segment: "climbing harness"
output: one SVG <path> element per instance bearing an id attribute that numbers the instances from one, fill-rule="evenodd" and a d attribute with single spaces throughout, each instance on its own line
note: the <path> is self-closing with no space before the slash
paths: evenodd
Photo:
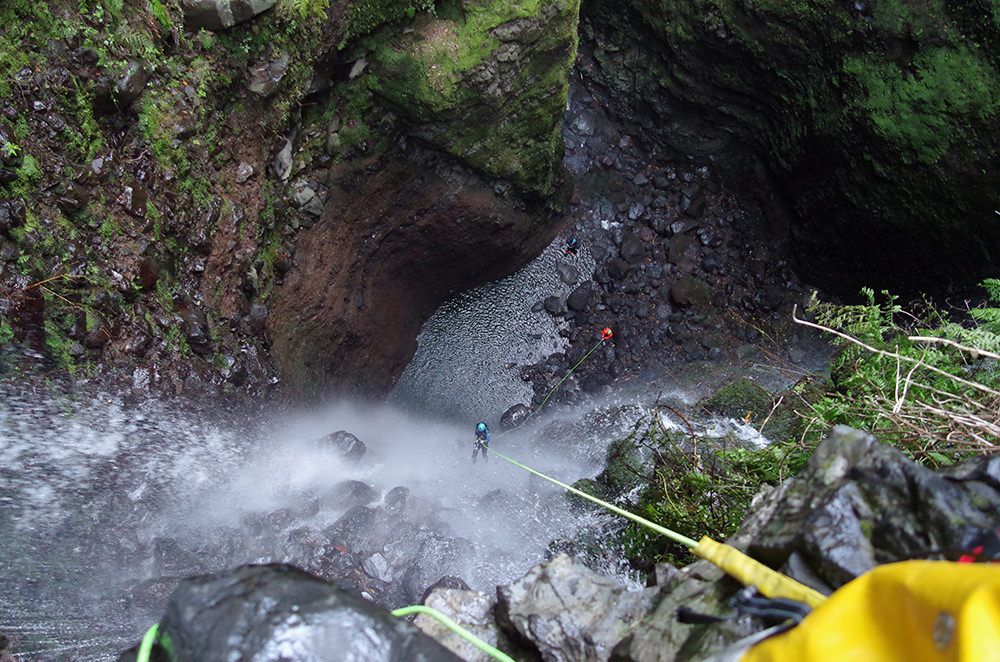
<path id="1" fill-rule="evenodd" d="M 421 614 L 431 617 L 484 653 L 501 662 L 515 662 L 515 660 L 495 647 L 477 637 L 450 618 L 439 611 L 424 605 L 411 605 L 394 610 L 390 612 L 394 617 L 401 618 L 413 615 Z M 159 624 L 154 624 L 148 629 L 143 638 L 135 662 L 149 662 L 155 644 L 160 643 Z"/>

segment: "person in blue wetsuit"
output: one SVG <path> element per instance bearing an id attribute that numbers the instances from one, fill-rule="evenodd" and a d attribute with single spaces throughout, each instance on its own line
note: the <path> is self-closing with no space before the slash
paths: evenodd
<path id="1" fill-rule="evenodd" d="M 490 440 L 490 432 L 486 422 L 479 422 L 476 426 L 474 448 L 472 458 L 474 463 L 476 463 L 478 454 L 481 452 L 485 461 L 488 461 L 487 451 Z"/>

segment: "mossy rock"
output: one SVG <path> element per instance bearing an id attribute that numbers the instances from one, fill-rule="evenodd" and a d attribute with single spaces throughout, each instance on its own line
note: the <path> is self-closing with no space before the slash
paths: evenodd
<path id="1" fill-rule="evenodd" d="M 643 459 L 633 435 L 618 440 L 612 443 L 608 450 L 606 468 L 596 479 L 607 488 L 607 494 L 617 496 L 628 492 L 645 482 L 645 472 Z"/>
<path id="2" fill-rule="evenodd" d="M 579 0 L 489 0 L 463 4 L 461 11 L 419 16 L 408 35 L 386 29 L 365 42 L 371 50 L 372 72 L 364 79 L 379 99 L 408 122 L 414 134 L 478 169 L 511 182 L 522 190 L 545 196 L 555 190 L 562 159 L 561 121 L 567 99 L 569 75 L 576 57 Z"/>
<path id="3" fill-rule="evenodd" d="M 748 379 L 744 378 L 727 384 L 710 396 L 699 402 L 698 407 L 708 413 L 739 419 L 754 421 L 762 421 L 770 412 L 774 401 L 770 392 Z"/>
<path id="4" fill-rule="evenodd" d="M 588 478 L 584 478 L 578 480 L 572 484 L 572 487 L 585 493 L 603 500 L 607 498 L 607 488 L 596 480 Z M 577 495 L 572 493 L 567 493 L 567 498 L 574 509 L 581 510 L 591 508 L 600 508 L 596 504 Z"/>

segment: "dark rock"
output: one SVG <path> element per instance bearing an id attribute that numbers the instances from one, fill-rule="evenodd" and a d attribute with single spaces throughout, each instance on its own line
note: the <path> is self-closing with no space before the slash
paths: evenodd
<path id="1" fill-rule="evenodd" d="M 570 310 L 577 312 L 585 312 L 588 307 L 588 302 L 592 289 L 589 282 L 581 285 L 574 290 L 567 299 L 567 305 Z"/>
<path id="2" fill-rule="evenodd" d="M 198 557 L 194 554 L 180 547 L 176 540 L 164 538 L 157 538 L 152 541 L 154 574 L 159 575 L 184 576 L 202 571 L 203 567 Z"/>
<path id="3" fill-rule="evenodd" d="M 203 28 L 214 31 L 223 30 L 232 26 L 246 21 L 276 4 L 277 0 L 182 0 L 181 5 L 184 12 L 185 24 L 193 30 Z"/>
<path id="4" fill-rule="evenodd" d="M 376 551 L 380 551 L 396 526 L 396 522 L 386 511 L 360 505 L 353 507 L 322 532 L 332 541 L 339 542 L 350 552 L 357 553 Z"/>
<path id="5" fill-rule="evenodd" d="M 711 291 L 708 285 L 696 278 L 686 276 L 678 279 L 671 287 L 671 297 L 674 302 L 680 305 L 702 307 L 707 306 L 711 300 Z"/>
<path id="6" fill-rule="evenodd" d="M 94 112 L 99 115 L 106 115 L 128 109 L 132 104 L 140 98 L 150 77 L 149 73 L 143 63 L 133 60 L 128 63 L 124 72 L 112 85 L 98 91 L 94 98 Z"/>
<path id="7" fill-rule="evenodd" d="M 535 646 L 544 660 L 574 662 L 578 660 L 606 660 L 615 646 L 652 606 L 659 592 L 656 587 L 640 591 L 629 591 L 615 580 L 593 572 L 580 561 L 561 553 L 548 562 L 532 569 L 521 579 L 509 585 L 498 587 L 497 621 L 504 627 L 516 632 Z"/>
<path id="8" fill-rule="evenodd" d="M 202 354 L 208 349 L 210 342 L 208 323 L 208 319 L 204 311 L 193 305 L 186 305 L 180 309 L 179 314 L 184 324 L 184 331 L 188 342 L 193 350 L 197 353 Z"/>
<path id="9" fill-rule="evenodd" d="M 437 590 L 442 589 L 458 590 L 467 591 L 471 590 L 465 581 L 459 577 L 446 575 L 427 588 L 420 600 L 420 604 L 425 604 L 430 594 Z"/>
<path id="10" fill-rule="evenodd" d="M 360 460 L 366 454 L 366 446 L 358 437 L 344 430 L 340 430 L 323 437 L 319 442 L 331 447 L 347 460 L 354 461 Z"/>
<path id="11" fill-rule="evenodd" d="M 141 218 L 146 214 L 147 208 L 147 195 L 143 188 L 136 182 L 132 182 L 122 187 L 122 191 L 117 200 L 128 213 L 137 218 Z"/>
<path id="12" fill-rule="evenodd" d="M 384 498 L 384 508 L 391 514 L 399 514 L 406 510 L 410 494 L 410 490 L 403 486 L 397 486 L 388 492 Z"/>
<path id="13" fill-rule="evenodd" d="M 263 97 L 271 96 L 277 90 L 289 67 L 290 59 L 288 53 L 282 52 L 272 58 L 258 63 L 249 69 L 249 90 Z"/>
<path id="14" fill-rule="evenodd" d="M 161 268 L 160 262 L 153 256 L 147 255 L 140 260 L 138 267 L 138 275 L 137 282 L 142 289 L 148 291 L 154 289 L 158 280 L 160 274 Z"/>
<path id="15" fill-rule="evenodd" d="M 568 285 L 573 285 L 578 282 L 580 275 L 579 269 L 575 266 L 567 262 L 561 261 L 556 265 L 556 269 L 562 282 Z"/>
<path id="16" fill-rule="evenodd" d="M 608 495 L 607 488 L 599 482 L 593 479 L 587 478 L 577 480 L 571 486 L 580 491 L 600 499 L 606 499 Z M 566 497 L 576 510 L 593 509 L 598 509 L 600 506 L 578 495 L 571 493 L 567 493 Z"/>
<path id="17" fill-rule="evenodd" d="M 604 389 L 611 382 L 611 378 L 606 373 L 596 372 L 587 375 L 582 381 L 581 386 L 583 390 L 589 393 L 596 393 Z"/>
<path id="18" fill-rule="evenodd" d="M 363 506 L 374 502 L 378 496 L 376 490 L 370 485 L 361 481 L 353 480 L 346 480 L 337 483 L 320 495 L 321 502 L 326 508 L 348 509 L 358 506 Z"/>
<path id="19" fill-rule="evenodd" d="M 336 659 L 348 662 L 370 662 L 398 660 L 450 661 L 459 659 L 413 626 L 368 602 L 292 566 L 275 564 L 264 566 L 245 566 L 222 573 L 183 580 L 172 595 L 160 627 L 161 637 L 170 639 L 173 658 L 194 660 L 257 659 L 328 659 L 334 650 Z"/>
<path id="20" fill-rule="evenodd" d="M 519 403 L 512 406 L 501 415 L 500 424 L 500 429 L 503 431 L 511 430 L 520 426 L 531 414 L 531 409 L 526 405 Z"/>
<path id="21" fill-rule="evenodd" d="M 690 195 L 686 195 L 682 201 L 681 207 L 682 211 L 689 216 L 696 218 L 700 217 L 704 212 L 707 202 L 706 197 L 703 190 L 699 187 L 694 190 Z"/>
<path id="22" fill-rule="evenodd" d="M 544 306 L 546 311 L 552 315 L 561 315 L 566 312 L 565 303 L 561 297 L 553 295 L 548 297 L 544 301 Z"/>
<path id="23" fill-rule="evenodd" d="M 694 240 L 692 236 L 688 234 L 678 234 L 671 239 L 668 251 L 668 261 L 675 265 L 686 265 L 688 262 L 687 255 L 689 250 L 694 244 Z"/>
<path id="24" fill-rule="evenodd" d="M 272 160 L 270 166 L 272 171 L 279 180 L 286 181 L 291 174 L 292 166 L 292 152 L 293 144 L 291 139 L 286 139 L 285 143 Z"/>
<path id="25" fill-rule="evenodd" d="M 463 538 L 439 537 L 435 536 L 425 541 L 416 556 L 419 562 L 409 569 L 402 579 L 403 591 L 408 604 L 413 604 L 420 600 L 430 586 L 445 576 L 463 574 L 470 569 L 475 555 L 475 549 L 471 542 Z"/>
<path id="26" fill-rule="evenodd" d="M 608 265 L 608 274 L 612 279 L 617 280 L 623 279 L 630 269 L 629 263 L 625 260 L 621 258 L 613 258 Z"/>
<path id="27" fill-rule="evenodd" d="M 620 247 L 620 256 L 630 264 L 636 264 L 642 261 L 645 257 L 646 252 L 644 244 L 637 234 L 630 232 L 626 232 L 622 234 L 622 239 Z"/>
<path id="28" fill-rule="evenodd" d="M 11 230 L 21 227 L 26 222 L 26 208 L 24 202 L 19 198 L 0 200 L 0 231 L 9 235 Z"/>

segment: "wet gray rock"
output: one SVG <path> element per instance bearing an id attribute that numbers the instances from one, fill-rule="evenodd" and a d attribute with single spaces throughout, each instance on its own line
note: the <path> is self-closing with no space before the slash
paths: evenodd
<path id="1" fill-rule="evenodd" d="M 286 140 L 283 146 L 271 161 L 271 170 L 279 180 L 285 181 L 289 178 L 292 168 L 292 148 L 293 146 L 291 138 Z"/>
<path id="2" fill-rule="evenodd" d="M 184 14 L 186 26 L 193 29 L 203 28 L 214 31 L 222 30 L 247 20 L 258 14 L 271 8 L 278 0 L 182 0 L 181 4 Z"/>
<path id="3" fill-rule="evenodd" d="M 242 162 L 237 166 L 236 177 L 236 183 L 246 183 L 255 173 L 253 166 L 250 163 Z"/>
<path id="4" fill-rule="evenodd" d="M 592 289 L 589 282 L 578 287 L 571 293 L 566 302 L 569 309 L 575 312 L 585 312 L 588 307 L 588 302 Z"/>
<path id="5" fill-rule="evenodd" d="M 475 550 L 471 542 L 463 538 L 433 536 L 424 542 L 415 558 L 419 561 L 407 571 L 402 580 L 402 586 L 407 603 L 411 604 L 420 600 L 427 588 L 443 577 L 449 575 L 464 575 L 470 568 L 475 555 Z"/>
<path id="6" fill-rule="evenodd" d="M 1000 461 L 984 457 L 936 473 L 909 460 L 901 452 L 863 433 L 839 425 L 817 449 L 806 468 L 797 476 L 759 498 L 734 537 L 726 541 L 755 558 L 824 593 L 830 592 L 876 565 L 950 548 L 968 549 L 1000 525 L 1000 471 L 990 473 L 991 462 L 1000 470 Z M 696 627 L 676 622 L 676 608 L 682 605 L 707 613 L 722 613 L 736 586 L 708 563 L 699 562 L 680 570 L 658 571 L 663 583 L 663 599 L 614 653 L 623 660 L 705 659 L 753 630 L 735 623 Z"/>
<path id="7" fill-rule="evenodd" d="M 531 409 L 525 404 L 519 403 L 512 406 L 501 416 L 500 423 L 500 429 L 504 431 L 515 429 L 521 425 L 531 414 Z"/>
<path id="8" fill-rule="evenodd" d="M 645 257 L 646 251 L 643 243 L 639 236 L 631 232 L 623 232 L 620 248 L 620 256 L 630 264 L 636 264 L 642 261 Z"/>
<path id="9" fill-rule="evenodd" d="M 482 640 L 506 652 L 512 649 L 495 623 L 494 612 L 497 600 L 495 596 L 472 590 L 441 587 L 430 592 L 423 603 L 444 614 Z M 428 615 L 418 615 L 413 624 L 467 662 L 488 662 L 493 659 Z"/>
<path id="10" fill-rule="evenodd" d="M 350 509 L 332 525 L 323 530 L 323 534 L 333 542 L 341 545 L 346 548 L 348 552 L 356 553 L 380 551 L 396 526 L 398 522 L 383 510 L 360 505 Z"/>
<path id="11" fill-rule="evenodd" d="M 329 508 L 350 508 L 367 505 L 375 501 L 377 497 L 377 493 L 373 487 L 361 481 L 353 480 L 346 480 L 335 484 L 320 496 L 322 506 Z"/>
<path id="12" fill-rule="evenodd" d="M 677 305 L 702 307 L 707 306 L 711 300 L 711 291 L 708 285 L 702 281 L 693 277 L 685 276 L 680 278 L 671 286 L 670 293 L 671 298 Z"/>
<path id="13" fill-rule="evenodd" d="M 23 200 L 18 198 L 10 199 L 0 200 L 0 232 L 7 234 L 12 230 L 20 227 L 25 223 L 26 217 L 26 208 Z"/>
<path id="14" fill-rule="evenodd" d="M 568 285 L 574 285 L 579 281 L 580 275 L 579 269 L 575 266 L 565 261 L 560 261 L 556 266 L 557 272 L 562 282 Z"/>
<path id="15" fill-rule="evenodd" d="M 377 552 L 366 558 L 362 563 L 362 568 L 369 576 L 387 582 L 391 581 L 392 577 L 388 562 L 382 554 Z"/>
<path id="16" fill-rule="evenodd" d="M 352 461 L 357 461 L 364 457 L 366 450 L 365 444 L 356 436 L 344 430 L 340 430 L 330 434 L 320 440 L 321 443 L 333 449 L 340 455 L 346 459 Z"/>
<path id="17" fill-rule="evenodd" d="M 267 59 L 258 63 L 249 69 L 249 90 L 263 97 L 268 97 L 276 92 L 288 69 L 290 61 L 288 53 L 282 52 L 271 58 Z"/>
<path id="18" fill-rule="evenodd" d="M 409 500 L 410 490 L 403 486 L 397 486 L 388 492 L 383 499 L 384 507 L 386 511 L 392 514 L 397 514 L 405 511 Z"/>
<path id="19" fill-rule="evenodd" d="M 111 84 L 98 90 L 94 98 L 94 111 L 99 115 L 106 115 L 125 110 L 140 98 L 150 77 L 146 67 L 142 62 L 134 60 L 128 62 L 122 75 Z"/>
<path id="20" fill-rule="evenodd" d="M 546 311 L 552 315 L 563 315 L 566 311 L 565 302 L 561 297 L 554 295 L 547 297 L 544 301 L 544 307 Z"/>
<path id="21" fill-rule="evenodd" d="M 512 629 L 536 647 L 543 660 L 551 661 L 608 660 L 613 649 L 630 631 L 652 606 L 659 591 L 655 588 L 631 592 L 614 580 L 592 571 L 581 562 L 565 554 L 560 554 L 548 562 L 532 569 L 521 579 L 507 586 L 498 587 L 497 619 L 507 629 Z"/>
<path id="22" fill-rule="evenodd" d="M 416 660 L 426 662 L 459 660 L 453 654 L 415 627 L 368 602 L 292 566 L 275 564 L 263 566 L 244 566 L 231 571 L 184 580 L 172 594 L 159 631 L 172 642 L 173 657 L 180 660 L 277 659 L 312 660 L 329 659 L 332 650 L 337 660 L 360 662 Z M 135 659 L 124 653 L 120 660 Z"/>

